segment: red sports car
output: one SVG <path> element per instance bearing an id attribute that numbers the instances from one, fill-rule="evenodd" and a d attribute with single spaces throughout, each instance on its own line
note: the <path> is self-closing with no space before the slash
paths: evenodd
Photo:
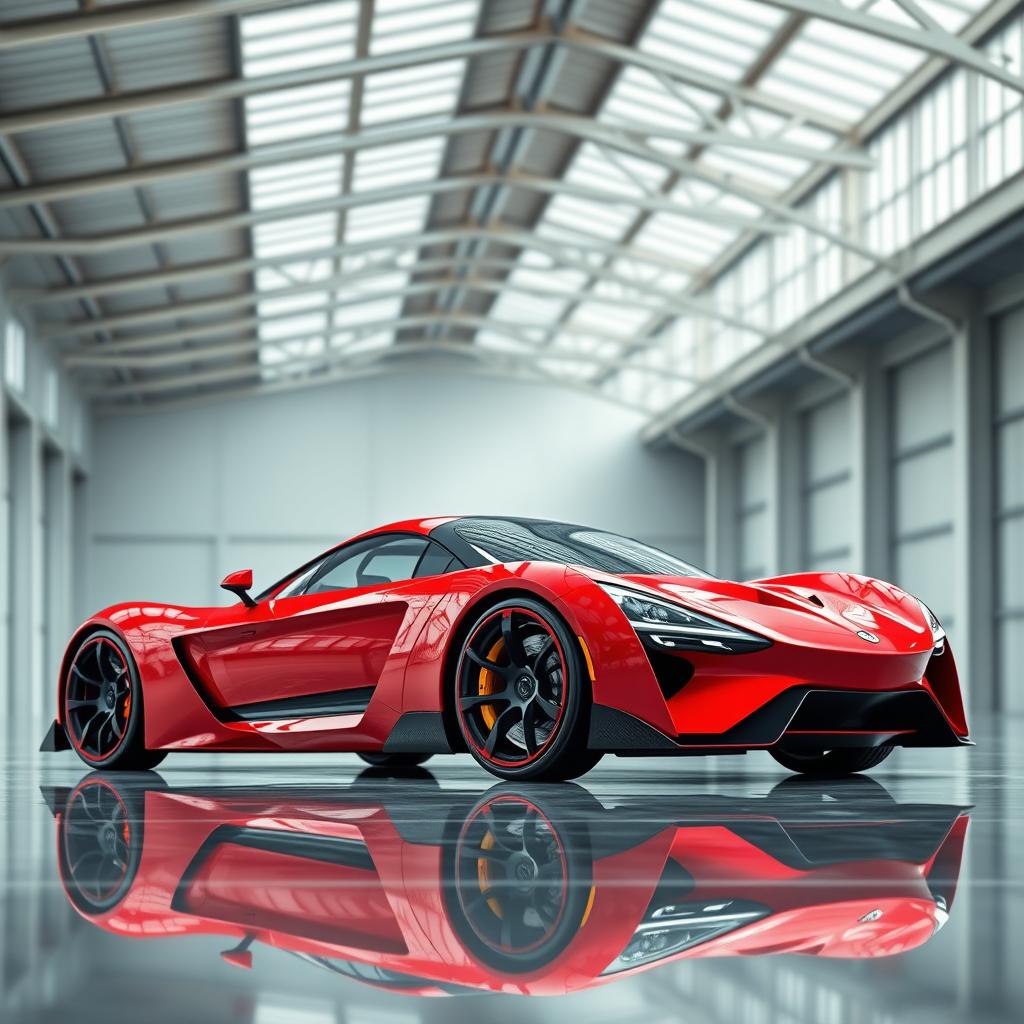
<path id="1" fill-rule="evenodd" d="M 167 788 L 159 777 L 141 783 L 91 775 L 72 790 L 45 792 L 57 819 L 57 851 L 62 883 L 76 911 L 97 926 L 128 939 L 217 934 L 236 944 L 220 955 L 233 966 L 252 967 L 254 944 L 285 950 L 312 965 L 382 988 L 410 995 L 452 995 L 481 991 L 550 995 L 585 989 L 683 958 L 790 954 L 862 959 L 903 953 L 929 940 L 952 911 L 968 821 L 966 809 L 952 805 L 900 804 L 871 779 L 789 779 L 759 799 L 713 795 L 625 798 L 608 808 L 578 787 L 533 787 L 504 783 L 481 795 L 440 788 L 424 771 L 401 787 L 364 778 L 344 789 Z"/>
<path id="2" fill-rule="evenodd" d="M 191 607 L 133 600 L 101 611 L 76 630 L 60 668 L 56 718 L 42 749 L 74 749 L 89 766 L 111 769 L 152 768 L 171 751 L 354 751 L 372 764 L 399 767 L 421 763 L 434 754 L 467 751 L 493 774 L 510 779 L 569 779 L 586 773 L 604 755 L 737 754 L 763 748 L 794 771 L 832 775 L 862 770 L 880 763 L 895 746 L 954 746 L 970 743 L 954 659 L 941 625 L 922 602 L 887 583 L 848 573 L 806 573 L 740 583 L 721 580 L 646 544 L 600 530 L 557 522 L 480 516 L 399 522 L 352 538 L 301 567 L 253 598 L 251 570 L 232 573 L 220 585 L 241 599 L 232 607 Z"/>

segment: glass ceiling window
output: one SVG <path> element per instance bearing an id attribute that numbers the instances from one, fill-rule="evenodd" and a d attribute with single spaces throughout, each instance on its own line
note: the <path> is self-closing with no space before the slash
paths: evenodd
<path id="1" fill-rule="evenodd" d="M 274 377 L 291 362 L 303 363 L 341 349 L 362 350 L 393 341 L 393 331 L 385 325 L 399 316 L 409 281 L 410 258 L 391 261 L 385 273 L 374 274 L 374 242 L 417 235 L 424 225 L 430 201 L 414 187 L 438 177 L 446 139 L 437 136 L 311 159 L 287 160 L 288 142 L 357 130 L 451 118 L 458 100 L 466 62 L 458 60 L 406 67 L 364 76 L 358 94 L 350 78 L 265 92 L 245 100 L 246 138 L 251 149 L 272 145 L 283 154 L 281 162 L 249 172 L 251 209 L 260 211 L 309 204 L 324 209 L 257 225 L 252 232 L 254 255 L 259 259 L 295 257 L 257 271 L 260 360 L 265 376 Z M 473 36 L 478 16 L 479 0 L 448 2 L 416 0 L 378 0 L 368 7 L 352 0 L 303 5 L 242 18 L 240 32 L 244 75 L 253 78 L 451 42 Z M 392 190 L 396 199 L 347 206 L 343 196 Z M 362 10 L 373 11 L 368 34 L 359 30 Z M 352 110 L 353 95 L 361 95 L 361 108 Z M 344 254 L 337 250 L 354 246 L 360 251 Z"/>

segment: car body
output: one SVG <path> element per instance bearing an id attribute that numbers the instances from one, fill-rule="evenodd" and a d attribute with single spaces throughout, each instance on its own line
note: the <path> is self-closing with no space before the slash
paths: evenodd
<path id="1" fill-rule="evenodd" d="M 486 768 L 505 777 L 573 777 L 606 753 L 625 755 L 717 754 L 766 749 L 795 770 L 838 772 L 868 767 L 895 746 L 956 746 L 970 743 L 953 653 L 937 621 L 920 601 L 891 584 L 847 572 L 804 573 L 746 582 L 718 580 L 670 555 L 618 535 L 562 523 L 493 517 L 445 517 L 399 522 L 355 537 L 304 565 L 253 600 L 250 573 L 231 574 L 222 585 L 243 599 L 231 607 L 193 607 L 136 600 L 106 608 L 76 630 L 61 667 L 55 721 L 43 749 L 75 748 L 92 767 L 145 767 L 171 751 L 354 752 L 399 763 L 468 749 Z"/>
<path id="2" fill-rule="evenodd" d="M 368 776 L 332 789 L 202 787 L 168 788 L 157 775 L 147 782 L 96 773 L 72 788 L 46 792 L 56 819 L 60 880 L 74 908 L 93 925 L 128 939 L 222 935 L 229 947 L 220 955 L 233 966 L 253 967 L 253 947 L 281 949 L 337 974 L 403 994 L 437 996 L 479 992 L 555 995 L 602 985 L 679 959 L 790 954 L 865 959 L 903 953 L 929 940 L 952 911 L 968 825 L 968 809 L 952 805 L 898 803 L 873 779 L 786 779 L 766 796 L 704 794 L 626 797 L 607 807 L 578 786 L 549 787 L 503 782 L 484 792 L 442 789 L 422 770 L 403 787 Z"/>

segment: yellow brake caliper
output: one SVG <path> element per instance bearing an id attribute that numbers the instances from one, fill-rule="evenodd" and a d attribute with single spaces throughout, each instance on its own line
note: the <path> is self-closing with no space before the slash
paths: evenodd
<path id="1" fill-rule="evenodd" d="M 488 695 L 494 692 L 496 681 L 494 673 L 481 666 L 478 681 L 478 695 Z M 489 730 L 493 728 L 497 718 L 496 712 L 492 704 L 480 705 L 481 717 Z M 492 646 L 486 655 L 486 659 L 493 662 L 504 648 L 504 641 L 500 637 Z"/>

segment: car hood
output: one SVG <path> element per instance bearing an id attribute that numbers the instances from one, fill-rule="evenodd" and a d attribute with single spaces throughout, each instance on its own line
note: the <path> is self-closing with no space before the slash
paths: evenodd
<path id="1" fill-rule="evenodd" d="M 893 585 L 856 574 L 836 572 L 795 574 L 744 582 L 698 577 L 628 574 L 616 575 L 588 572 L 596 582 L 616 583 L 648 590 L 689 607 L 763 635 L 788 639 L 799 637 L 810 643 L 849 642 L 863 630 L 879 638 L 878 650 L 924 651 L 933 648 L 932 633 L 918 600 Z"/>

